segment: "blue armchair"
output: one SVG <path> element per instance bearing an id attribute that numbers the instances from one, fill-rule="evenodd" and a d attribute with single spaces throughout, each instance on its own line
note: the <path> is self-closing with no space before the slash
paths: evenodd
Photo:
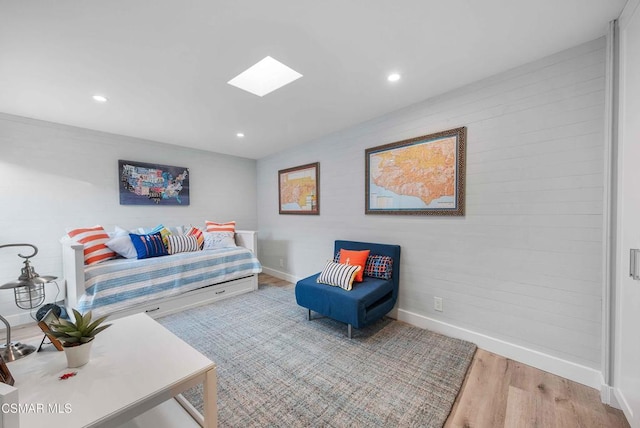
<path id="1" fill-rule="evenodd" d="M 383 244 L 336 240 L 334 247 L 334 255 L 341 249 L 350 250 L 370 250 L 370 255 L 379 255 L 392 257 L 393 263 L 392 276 L 388 280 L 365 276 L 363 282 L 354 283 L 353 289 L 348 291 L 341 288 L 319 283 L 316 281 L 319 273 L 298 281 L 295 288 L 296 301 L 299 305 L 308 309 L 308 319 L 311 320 L 311 311 L 348 324 L 347 335 L 351 340 L 352 334 L 352 327 L 360 328 L 370 324 L 386 315 L 394 306 L 397 300 L 399 287 L 400 261 L 400 246 Z"/>

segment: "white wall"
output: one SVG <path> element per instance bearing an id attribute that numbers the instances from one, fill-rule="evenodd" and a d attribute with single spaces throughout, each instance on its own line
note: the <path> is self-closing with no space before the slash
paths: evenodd
<path id="1" fill-rule="evenodd" d="M 256 161 L 247 159 L 190 149 L 13 116 L 0 113 L 0 244 L 24 242 L 36 245 L 41 252 L 32 260 L 38 273 L 62 276 L 61 253 L 59 240 L 67 228 L 100 224 L 110 231 L 116 225 L 126 228 L 143 226 L 152 228 L 159 223 L 167 225 L 204 225 L 205 220 L 223 221 L 236 220 L 239 228 L 252 229 L 257 228 L 256 181 Z M 118 159 L 155 163 L 188 167 L 190 172 L 190 206 L 119 206 L 118 181 Z M 21 262 L 16 253 L 30 249 L 0 249 L 0 284 L 17 279 Z M 13 292 L 3 290 L 0 294 L 0 314 L 10 319 L 12 324 L 28 321 L 28 312 L 18 309 L 13 302 Z M 47 296 L 50 300 L 55 294 L 55 287 L 48 285 Z"/>
<path id="2" fill-rule="evenodd" d="M 331 255 L 333 240 L 340 238 L 402 245 L 401 279 L 398 316 L 413 323 L 473 340 L 483 347 L 593 386 L 600 387 L 602 259 L 605 39 L 598 39 L 393 113 L 258 161 L 259 242 L 263 265 L 290 278 L 300 278 L 316 272 Z M 462 218 L 364 215 L 364 149 L 460 126 L 468 126 L 466 216 Z M 320 216 L 278 215 L 277 170 L 316 161 L 320 161 Z M 433 311 L 433 296 L 444 298 L 444 313 Z"/>

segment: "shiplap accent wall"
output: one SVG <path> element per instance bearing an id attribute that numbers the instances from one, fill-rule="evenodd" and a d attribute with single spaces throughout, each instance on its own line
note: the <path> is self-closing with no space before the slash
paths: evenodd
<path id="1" fill-rule="evenodd" d="M 61 251 L 59 240 L 67 228 L 102 225 L 109 231 L 117 225 L 126 229 L 137 227 L 153 227 L 160 223 L 170 226 L 191 224 L 203 227 L 205 220 L 221 221 L 236 220 L 240 229 L 255 229 L 257 225 L 256 184 L 256 160 L 218 154 L 13 116 L 0 113 L 0 229 L 0 243 L 28 242 L 38 246 L 40 252 L 32 261 L 38 272 L 62 277 Z M 119 206 L 118 179 L 118 159 L 188 167 L 190 174 L 190 206 Z M 14 248 L 0 249 L 0 284 L 18 278 L 20 261 Z M 17 308 L 13 302 L 13 293 L 3 290 L 0 294 L 0 314 L 9 318 L 12 324 L 28 321 L 27 312 Z M 55 287 L 47 286 L 47 296 L 50 301 L 55 295 Z M 29 248 L 17 249 L 25 254 Z"/>
<path id="2" fill-rule="evenodd" d="M 534 354 L 566 367 L 555 371 L 596 387 L 600 371 L 601 335 L 604 104 L 605 40 L 601 38 L 428 100 L 418 104 L 258 161 L 259 245 L 263 263 L 269 271 L 295 280 L 320 270 L 331 254 L 335 238 L 399 244 L 402 248 L 401 278 L 398 316 L 424 326 L 444 326 L 443 331 L 471 332 L 467 336 L 520 350 L 535 362 Z M 468 127 L 467 160 L 466 214 L 463 218 L 364 215 L 364 149 L 461 126 Z M 320 162 L 320 216 L 278 215 L 277 170 L 316 161 Z M 444 313 L 433 310 L 433 296 L 444 298 Z"/>

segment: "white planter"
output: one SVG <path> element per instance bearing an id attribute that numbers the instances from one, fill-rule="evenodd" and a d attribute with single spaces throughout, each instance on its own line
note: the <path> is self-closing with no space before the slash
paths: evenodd
<path id="1" fill-rule="evenodd" d="M 69 368 L 74 368 L 82 366 L 88 363 L 90 358 L 90 353 L 93 341 L 94 340 L 78 346 L 70 347 L 64 347 L 66 357 Z"/>

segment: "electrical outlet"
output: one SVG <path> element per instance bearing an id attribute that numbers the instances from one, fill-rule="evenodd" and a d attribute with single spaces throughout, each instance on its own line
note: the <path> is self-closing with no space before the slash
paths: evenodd
<path id="1" fill-rule="evenodd" d="M 284 268 L 284 259 L 280 258 L 282 259 L 279 259 L 279 264 L 281 268 Z"/>
<path id="2" fill-rule="evenodd" d="M 443 299 L 440 297 L 434 297 L 434 310 L 439 312 L 443 312 Z"/>

